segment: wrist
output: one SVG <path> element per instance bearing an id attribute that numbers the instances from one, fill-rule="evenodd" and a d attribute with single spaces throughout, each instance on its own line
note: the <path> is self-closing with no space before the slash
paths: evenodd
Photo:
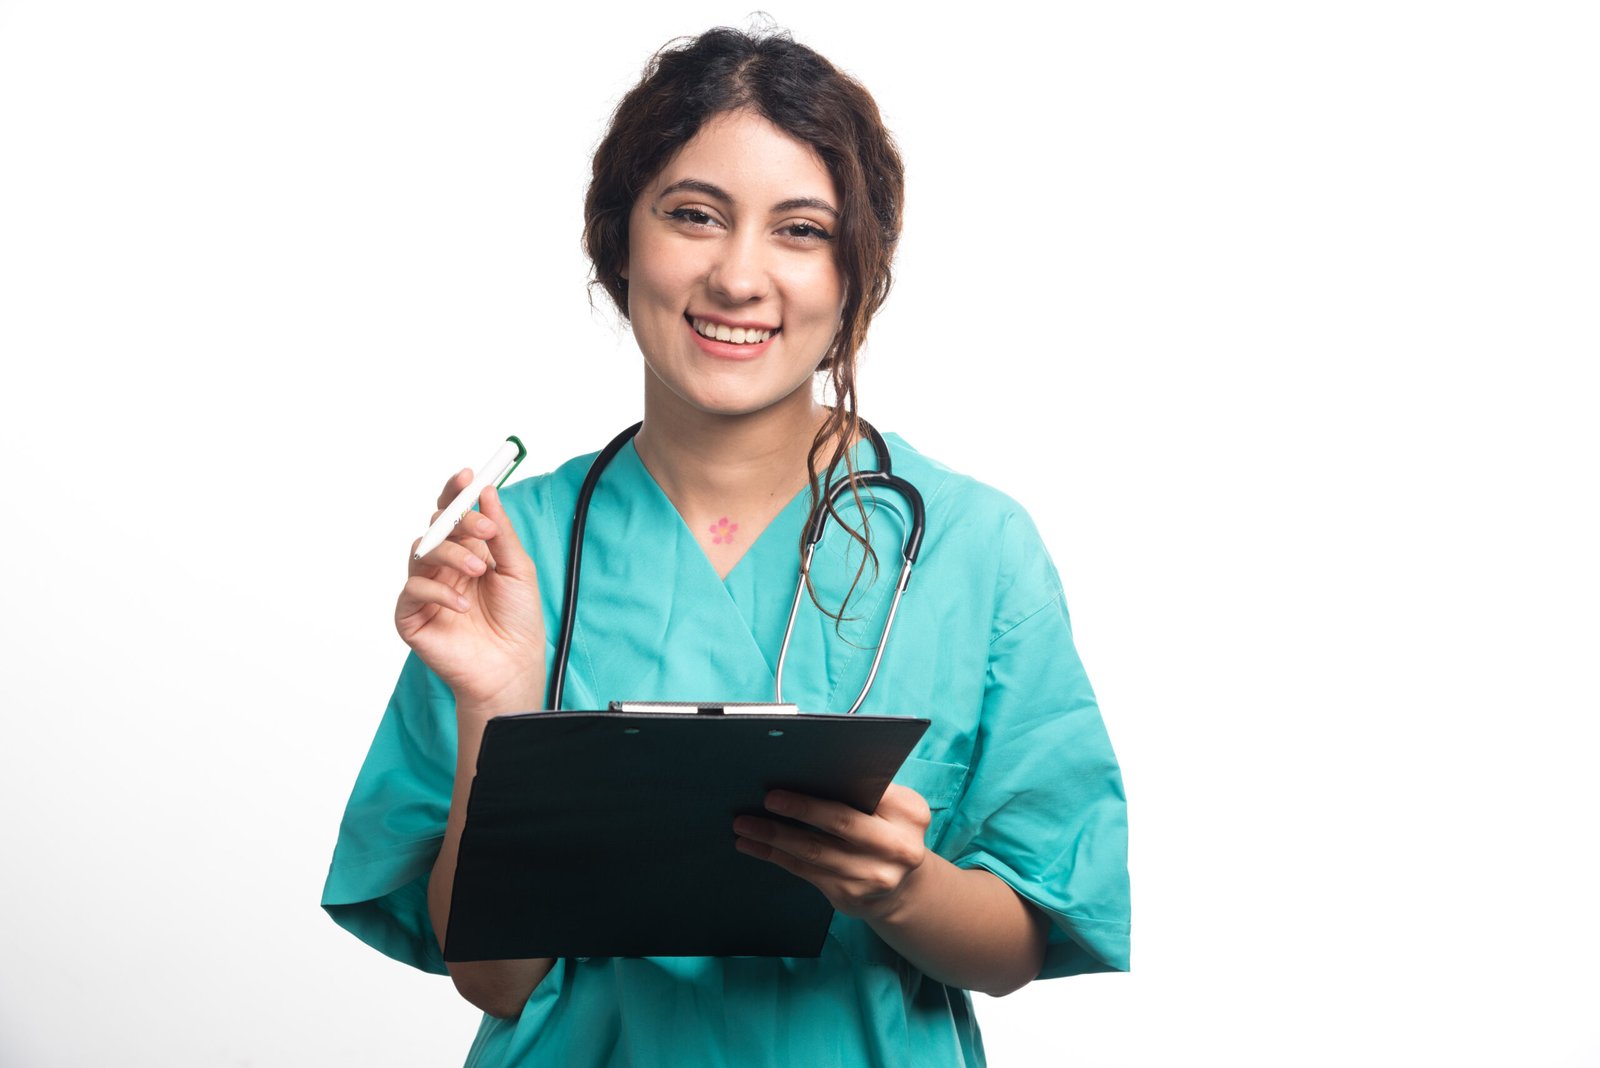
<path id="1" fill-rule="evenodd" d="M 479 727 L 489 719 L 499 715 L 514 714 L 540 710 L 544 703 L 543 687 L 535 680 L 528 679 L 520 681 L 493 693 L 485 694 L 459 692 L 455 693 L 458 724 L 474 724 Z"/>

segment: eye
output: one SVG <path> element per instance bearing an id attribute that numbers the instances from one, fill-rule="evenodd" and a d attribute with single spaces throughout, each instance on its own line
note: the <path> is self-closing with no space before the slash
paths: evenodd
<path id="1" fill-rule="evenodd" d="M 667 218 L 682 222 L 694 227 L 703 227 L 712 225 L 716 222 L 709 213 L 693 207 L 681 207 L 665 213 Z"/>
<path id="2" fill-rule="evenodd" d="M 832 241 L 832 235 L 826 230 L 809 221 L 798 220 L 784 224 L 778 231 L 785 236 L 806 242 L 817 241 Z"/>

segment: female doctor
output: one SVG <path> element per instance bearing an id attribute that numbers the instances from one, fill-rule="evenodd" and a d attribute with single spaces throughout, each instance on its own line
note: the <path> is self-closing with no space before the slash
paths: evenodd
<path id="1" fill-rule="evenodd" d="M 894 472 L 916 484 L 927 504 L 925 543 L 864 711 L 926 715 L 934 722 L 872 815 L 825 800 L 773 791 L 766 808 L 804 826 L 742 816 L 728 826 L 728 847 L 814 884 L 837 910 L 820 958 L 542 958 L 444 965 L 436 933 L 444 930 L 469 786 L 487 719 L 543 707 L 575 500 L 592 456 L 484 496 L 453 537 L 412 565 L 396 607 L 396 628 L 412 650 L 346 810 L 322 903 L 334 918 L 368 943 L 419 968 L 449 973 L 461 995 L 486 1013 L 469 1065 L 975 1065 L 985 1063 L 968 991 L 1006 994 L 1039 977 L 1126 968 L 1128 930 L 1124 809 L 1120 774 L 1072 641 L 1059 581 L 1033 526 L 1017 504 L 886 436 Z M 716 30 L 661 51 L 619 106 L 594 158 L 584 234 L 597 281 L 631 325 L 645 365 L 643 426 L 603 472 L 589 511 L 583 583 L 563 706 L 578 709 L 627 700 L 770 700 L 807 518 L 825 487 L 882 463 L 855 412 L 854 366 L 870 320 L 886 296 L 901 217 L 902 164 L 869 94 L 817 54 L 785 37 Z M 821 544 L 788 655 L 784 697 L 809 712 L 848 711 L 866 679 L 899 571 L 901 512 L 889 494 L 838 506 L 842 526 Z M 440 508 L 471 478 L 464 470 L 443 486 Z M 832 405 L 816 400 L 818 376 L 827 378 Z"/>

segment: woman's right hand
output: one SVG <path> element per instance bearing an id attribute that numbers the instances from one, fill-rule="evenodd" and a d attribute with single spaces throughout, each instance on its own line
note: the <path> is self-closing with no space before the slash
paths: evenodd
<path id="1" fill-rule="evenodd" d="M 487 714 L 522 712 L 543 707 L 545 678 L 545 629 L 536 572 L 500 503 L 495 487 L 488 487 L 481 493 L 478 512 L 468 512 L 446 541 L 419 560 L 410 559 L 408 577 L 396 604 L 395 623 L 401 637 L 454 692 L 459 710 L 466 706 Z M 469 482 L 473 473 L 464 469 L 446 483 L 437 505 L 442 511 Z"/>

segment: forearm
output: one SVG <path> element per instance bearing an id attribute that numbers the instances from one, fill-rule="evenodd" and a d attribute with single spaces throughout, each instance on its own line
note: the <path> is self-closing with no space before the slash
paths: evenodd
<path id="1" fill-rule="evenodd" d="M 982 869 L 960 869 L 931 851 L 913 874 L 892 911 L 867 922 L 882 939 L 923 973 L 946 985 L 985 992 L 998 997 L 1011 992 L 1036 978 L 1043 964 L 1049 921 L 1043 914 L 1023 900 L 1001 879 Z"/>
<path id="2" fill-rule="evenodd" d="M 489 717 L 483 710 L 458 707 L 458 752 L 455 779 L 443 844 L 430 876 L 428 887 L 429 914 L 442 948 L 450 910 L 459 845 L 484 724 Z M 458 991 L 467 1000 L 489 1014 L 507 1019 L 517 1017 L 530 994 L 554 965 L 552 957 L 512 960 L 446 963 Z"/>

